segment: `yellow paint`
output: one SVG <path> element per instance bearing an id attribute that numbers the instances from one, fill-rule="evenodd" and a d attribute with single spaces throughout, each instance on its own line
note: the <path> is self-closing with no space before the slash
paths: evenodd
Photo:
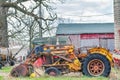
<path id="1" fill-rule="evenodd" d="M 107 49 L 99 47 L 94 48 L 90 49 L 89 48 L 88 53 L 92 54 L 97 53 L 98 53 L 103 55 L 107 57 L 106 58 L 110 61 L 111 66 L 113 66 L 114 65 L 112 55 Z"/>
<path id="2" fill-rule="evenodd" d="M 44 46 L 44 51 L 47 50 L 46 46 L 45 48 Z"/>
<path id="3" fill-rule="evenodd" d="M 50 49 L 55 49 L 55 47 L 53 46 L 51 46 Z"/>
<path id="4" fill-rule="evenodd" d="M 36 76 L 36 74 L 35 73 L 31 73 L 30 76 L 30 78 L 35 78 Z"/>
<path id="5" fill-rule="evenodd" d="M 71 71 L 75 70 L 73 71 L 77 71 L 81 69 L 81 65 L 80 61 L 76 58 L 73 63 L 68 63 L 69 68 Z"/>

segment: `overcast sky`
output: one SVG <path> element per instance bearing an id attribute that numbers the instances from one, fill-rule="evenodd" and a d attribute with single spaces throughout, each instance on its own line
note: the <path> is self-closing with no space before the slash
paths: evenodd
<path id="1" fill-rule="evenodd" d="M 113 12 L 113 0 L 65 0 L 65 3 L 61 4 L 61 3 L 56 4 L 57 9 L 56 10 L 56 11 L 58 15 L 58 17 L 66 18 L 70 18 L 71 19 L 75 21 L 73 22 L 112 22 L 114 21 Z"/>

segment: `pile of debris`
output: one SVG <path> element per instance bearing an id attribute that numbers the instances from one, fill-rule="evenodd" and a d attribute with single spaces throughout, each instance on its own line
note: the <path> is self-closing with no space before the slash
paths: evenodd
<path id="1" fill-rule="evenodd" d="M 25 61 L 17 66 L 16 66 L 12 69 L 12 71 L 10 72 L 11 76 L 13 76 L 13 77 L 20 77 L 21 76 L 25 77 L 25 76 L 32 76 L 33 77 L 33 74 L 35 78 L 35 75 L 37 74 L 38 75 L 40 76 L 40 73 L 35 70 L 39 68 L 39 70 L 42 65 L 43 65 L 43 63 L 44 62 L 42 58 L 41 55 L 37 55 L 34 53 L 35 52 L 34 49 L 31 52 L 27 57 Z M 37 73 L 35 74 L 35 73 Z"/>

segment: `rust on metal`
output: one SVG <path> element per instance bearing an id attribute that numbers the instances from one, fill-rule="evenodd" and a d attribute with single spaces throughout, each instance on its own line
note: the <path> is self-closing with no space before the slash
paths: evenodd
<path id="1" fill-rule="evenodd" d="M 33 66 L 31 65 L 25 64 L 21 64 L 12 69 L 11 73 L 10 71 L 11 76 L 16 77 L 17 77 L 24 76 L 22 77 L 29 76 L 33 71 Z"/>

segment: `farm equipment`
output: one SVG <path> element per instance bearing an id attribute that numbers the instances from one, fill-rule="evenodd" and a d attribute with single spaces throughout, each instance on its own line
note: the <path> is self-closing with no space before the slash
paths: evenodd
<path id="1" fill-rule="evenodd" d="M 111 68 L 113 65 L 112 55 L 107 49 L 99 47 L 96 47 L 88 49 L 86 53 L 84 53 L 81 51 L 79 50 L 77 53 L 74 49 L 74 46 L 72 45 L 45 45 L 44 48 L 44 52 L 40 52 L 40 54 L 38 55 L 35 54 L 34 51 L 34 49 L 29 56 L 27 58 L 25 62 L 14 68 L 13 69 L 11 72 L 11 75 L 15 77 L 21 76 L 25 76 L 30 75 L 33 71 L 34 73 L 35 61 L 36 63 L 39 59 L 40 60 L 42 61 L 38 63 L 40 68 L 41 65 L 44 69 L 46 74 L 53 76 L 55 76 L 72 72 L 80 72 L 80 71 L 84 74 L 82 75 L 91 76 L 109 76 L 111 69 Z"/>
<path id="2" fill-rule="evenodd" d="M 4 55 L 1 51 L 0 56 L 0 67 L 1 69 L 3 65 L 4 67 L 8 62 L 10 66 L 13 66 L 15 63 L 15 56 L 22 50 L 24 46 L 23 46 L 13 55 L 11 51 L 7 49 L 9 51 L 4 52 Z"/>
<path id="3" fill-rule="evenodd" d="M 9 63 L 10 66 L 13 66 L 14 64 L 13 57 L 12 59 L 12 54 L 10 53 L 9 55 L 5 54 L 0 54 L 0 67 L 1 69 L 4 65 L 5 67 L 5 64 Z"/>
<path id="4" fill-rule="evenodd" d="M 45 69 L 45 73 L 49 75 L 56 76 L 58 75 L 67 73 L 72 72 L 77 72 L 82 71 L 83 74 L 87 76 L 108 76 L 111 70 L 111 66 L 113 66 L 113 62 L 111 53 L 107 50 L 104 48 L 99 47 L 95 47 L 90 49 L 88 49 L 86 53 L 80 53 L 76 54 L 74 48 L 74 46 L 72 45 L 63 45 L 65 46 L 60 47 L 62 46 L 50 46 L 46 49 L 50 49 L 48 48 L 52 47 L 51 52 L 47 54 L 50 54 L 51 59 L 51 63 L 49 64 L 43 65 L 43 66 Z"/>
<path id="5" fill-rule="evenodd" d="M 22 63 L 12 69 L 10 73 L 11 75 L 11 76 L 15 77 L 26 76 L 30 76 L 30 74 L 32 74 L 34 70 L 33 66 L 34 67 L 35 67 L 34 64 L 40 57 L 41 56 L 39 56 L 34 53 L 34 48 L 29 55 L 27 57 L 25 61 L 25 62 Z"/>

